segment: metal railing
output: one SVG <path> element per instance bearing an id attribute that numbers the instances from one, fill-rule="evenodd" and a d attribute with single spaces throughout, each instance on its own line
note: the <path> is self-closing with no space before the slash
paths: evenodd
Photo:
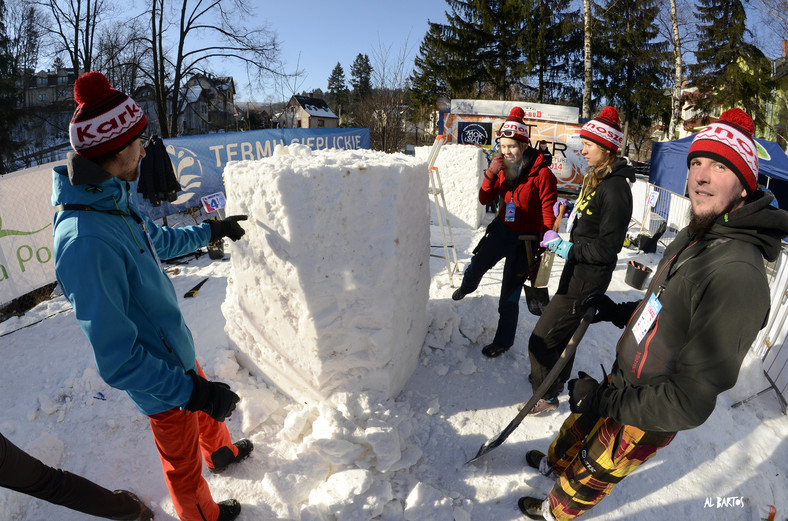
<path id="1" fill-rule="evenodd" d="M 659 242 L 666 245 L 674 239 L 678 231 L 685 227 L 689 222 L 689 213 L 690 203 L 688 198 L 653 184 L 643 179 L 637 179 L 632 187 L 633 205 L 632 220 L 641 225 L 639 233 L 654 234 L 662 223 L 666 223 L 666 229 Z"/>

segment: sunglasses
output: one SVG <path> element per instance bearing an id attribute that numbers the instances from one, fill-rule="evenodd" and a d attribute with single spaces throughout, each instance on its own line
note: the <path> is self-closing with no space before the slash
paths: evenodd
<path id="1" fill-rule="evenodd" d="M 500 130 L 496 131 L 496 137 L 500 138 L 501 137 L 512 138 L 517 134 L 516 130 L 512 129 L 507 129 L 502 131 Z"/>

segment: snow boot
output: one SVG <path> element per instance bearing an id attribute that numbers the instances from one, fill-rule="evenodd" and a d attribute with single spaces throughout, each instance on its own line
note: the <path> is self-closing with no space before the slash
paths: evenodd
<path id="1" fill-rule="evenodd" d="M 233 444 L 238 448 L 238 456 L 233 455 L 232 451 L 227 447 L 223 447 L 213 453 L 211 457 L 214 465 L 214 468 L 209 467 L 209 471 L 214 474 L 222 473 L 230 465 L 241 461 L 247 458 L 254 448 L 252 442 L 247 439 L 243 439 Z"/>
<path id="2" fill-rule="evenodd" d="M 521 497 L 518 501 L 518 508 L 525 516 L 531 519 L 544 521 L 545 519 L 542 513 L 542 506 L 543 500 L 531 497 Z"/>
<path id="3" fill-rule="evenodd" d="M 134 521 L 152 521 L 154 518 L 153 513 L 150 508 L 146 505 L 133 493 L 129 491 L 123 490 L 114 490 L 113 494 L 124 495 L 128 497 L 139 506 L 139 514 L 135 517 L 125 517 L 122 519 L 128 519 Z"/>
<path id="4" fill-rule="evenodd" d="M 554 480 L 557 477 L 550 466 L 548 465 L 546 455 L 540 451 L 535 449 L 527 452 L 525 457 L 527 465 L 538 470 L 543 475 Z"/>
<path id="5" fill-rule="evenodd" d="M 219 515 L 216 521 L 231 521 L 237 518 L 241 511 L 241 505 L 234 499 L 229 499 L 217 503 L 219 507 Z"/>
<path id="6" fill-rule="evenodd" d="M 492 358 L 497 357 L 504 353 L 510 349 L 509 347 L 503 347 L 493 343 L 491 343 L 484 347 L 482 350 L 483 355 Z"/>
<path id="7" fill-rule="evenodd" d="M 452 294 L 452 300 L 457 301 L 461 300 L 468 294 L 465 292 L 460 288 L 459 288 Z"/>
<path id="8" fill-rule="evenodd" d="M 548 399 L 539 399 L 528 414 L 531 415 L 535 415 L 552 411 L 557 409 L 559 405 L 559 401 L 557 397 L 555 397 Z"/>

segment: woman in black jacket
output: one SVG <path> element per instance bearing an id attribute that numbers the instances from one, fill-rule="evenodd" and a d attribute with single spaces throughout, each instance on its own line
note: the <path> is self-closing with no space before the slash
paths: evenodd
<path id="1" fill-rule="evenodd" d="M 591 120 L 582 127 L 580 134 L 583 145 L 582 154 L 590 165 L 579 196 L 566 224 L 571 238 L 563 241 L 556 232 L 546 232 L 542 244 L 566 260 L 556 293 L 540 317 L 529 339 L 529 351 L 531 366 L 530 380 L 534 391 L 538 389 L 549 372 L 556 363 L 582 318 L 580 305 L 587 296 L 605 292 L 611 280 L 617 257 L 625 238 L 632 212 L 632 198 L 629 182 L 635 182 L 635 172 L 624 159 L 615 156 L 623 139 L 616 108 L 606 107 L 597 118 Z M 532 409 L 530 415 L 557 409 L 558 397 L 571 372 L 574 360 L 570 360 L 559 377 Z"/>

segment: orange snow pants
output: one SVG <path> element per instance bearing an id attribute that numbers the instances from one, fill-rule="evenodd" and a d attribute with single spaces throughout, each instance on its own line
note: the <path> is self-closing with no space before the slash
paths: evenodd
<path id="1" fill-rule="evenodd" d="M 216 521 L 219 515 L 219 507 L 212 497 L 206 481 L 202 476 L 202 459 L 209 467 L 213 468 L 212 454 L 223 447 L 229 447 L 236 456 L 239 450 L 232 442 L 226 425 L 222 422 L 217 422 L 207 414 L 202 412 L 192 412 L 178 408 L 173 409 L 149 416 L 152 432 L 161 460 L 166 482 L 177 514 L 181 521 Z M 205 376 L 199 363 L 196 370 L 200 376 Z"/>

